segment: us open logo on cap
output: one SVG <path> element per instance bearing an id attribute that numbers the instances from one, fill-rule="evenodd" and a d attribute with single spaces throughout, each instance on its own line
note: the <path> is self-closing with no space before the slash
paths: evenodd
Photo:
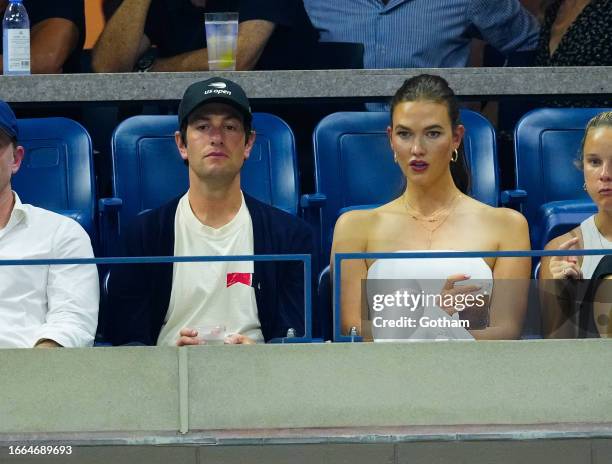
<path id="1" fill-rule="evenodd" d="M 214 87 L 218 89 L 224 89 L 228 86 L 224 83 L 222 82 L 215 82 L 210 84 L 209 83 L 209 87 Z"/>

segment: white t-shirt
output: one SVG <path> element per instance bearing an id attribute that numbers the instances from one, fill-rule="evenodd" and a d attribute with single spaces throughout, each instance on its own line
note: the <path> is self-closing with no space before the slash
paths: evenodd
<path id="1" fill-rule="evenodd" d="M 53 340 L 65 347 L 85 347 L 93 344 L 98 318 L 99 292 L 98 272 L 95 265 L 39 265 L 33 266 L 0 266 L 0 348 L 32 347 L 37 341 L 44 338 Z M 0 259 L 37 259 L 92 258 L 93 254 L 89 236 L 76 221 L 44 209 L 22 203 L 15 193 L 15 204 L 8 223 L 0 232 Z"/>
<path id="2" fill-rule="evenodd" d="M 253 262 L 210 262 L 174 263 L 171 296 L 166 318 L 156 344 L 174 346 L 182 328 L 189 327 L 224 325 L 227 333 L 240 333 L 260 342 L 264 340 L 258 315 L 254 290 L 251 286 L 254 268 Z M 179 201 L 175 217 L 175 235 L 174 256 L 253 255 L 254 251 L 253 240 L 253 228 L 250 215 L 243 198 L 241 206 L 235 217 L 227 224 L 217 229 L 202 224 L 194 214 L 189 203 L 188 195 L 186 193 Z"/>

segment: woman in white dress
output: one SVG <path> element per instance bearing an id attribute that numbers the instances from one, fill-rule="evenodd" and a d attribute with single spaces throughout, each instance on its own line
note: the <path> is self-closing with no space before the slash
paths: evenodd
<path id="1" fill-rule="evenodd" d="M 612 249 L 612 112 L 603 112 L 591 119 L 586 127 L 577 164 L 584 173 L 584 188 L 597 206 L 598 212 L 584 221 L 573 230 L 552 240 L 547 244 L 546 249 Z M 581 296 L 571 291 L 577 287 L 571 281 L 591 278 L 603 255 L 589 256 L 550 257 L 542 259 L 540 278 L 544 336 L 552 338 L 573 338 L 577 336 L 579 327 L 577 307 L 574 300 Z M 609 308 L 600 308 L 608 314 L 588 315 L 595 320 L 596 331 L 600 334 L 608 333 L 608 320 L 612 315 Z"/>
<path id="2" fill-rule="evenodd" d="M 527 222 L 523 216 L 514 210 L 490 207 L 468 196 L 469 174 L 461 145 L 465 129 L 460 123 L 458 103 L 447 82 L 439 76 L 421 75 L 407 80 L 396 93 L 391 102 L 391 124 L 387 130 L 394 157 L 407 179 L 407 186 L 403 194 L 393 201 L 375 209 L 350 211 L 340 217 L 335 227 L 332 254 L 343 252 L 388 252 L 433 250 L 480 251 L 529 250 L 530 246 Z M 506 280 L 507 285 L 496 285 L 490 304 L 490 316 L 487 328 L 463 330 L 465 336 L 457 332 L 428 334 L 421 330 L 416 338 L 516 339 L 520 336 L 526 308 L 528 281 L 531 267 L 529 258 L 478 258 L 466 260 L 451 259 L 420 260 L 345 260 L 342 265 L 341 300 L 342 330 L 346 335 L 354 326 L 360 334 L 368 329 L 363 326 L 361 281 L 367 278 L 405 279 L 438 278 L 438 295 L 452 296 L 482 293 L 482 285 L 474 281 Z M 461 308 L 446 304 L 428 310 L 452 317 Z"/>

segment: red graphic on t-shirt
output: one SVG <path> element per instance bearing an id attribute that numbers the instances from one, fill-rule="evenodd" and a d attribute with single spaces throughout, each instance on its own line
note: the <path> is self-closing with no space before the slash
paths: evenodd
<path id="1" fill-rule="evenodd" d="M 252 273 L 227 273 L 227 282 L 226 287 L 230 288 L 229 287 L 235 284 L 241 283 L 251 287 L 252 283 Z"/>

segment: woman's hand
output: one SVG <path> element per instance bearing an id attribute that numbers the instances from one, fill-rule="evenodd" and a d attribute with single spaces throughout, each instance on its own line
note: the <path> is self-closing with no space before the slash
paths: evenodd
<path id="1" fill-rule="evenodd" d="M 474 293 L 482 288 L 480 285 L 465 285 L 455 286 L 455 283 L 467 280 L 471 278 L 471 275 L 461 274 L 455 274 L 448 277 L 440 293 L 442 302 L 441 309 L 448 313 L 451 317 L 456 311 L 454 303 L 458 295 Z M 463 296 L 462 303 L 465 299 Z"/>
<path id="2" fill-rule="evenodd" d="M 561 257 L 555 256 L 549 260 L 549 271 L 553 279 L 582 279 L 583 275 L 576 256 L 565 256 Z M 561 244 L 558 248 L 560 250 L 576 249 L 575 248 L 579 241 L 578 237 L 575 237 Z"/>

